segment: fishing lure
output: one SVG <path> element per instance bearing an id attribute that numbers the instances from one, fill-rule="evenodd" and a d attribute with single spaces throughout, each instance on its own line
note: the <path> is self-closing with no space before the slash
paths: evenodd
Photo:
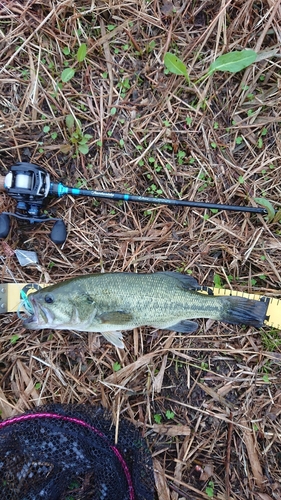
<path id="1" fill-rule="evenodd" d="M 20 293 L 20 300 L 21 298 L 19 305 L 17 309 L 17 314 L 20 319 L 24 319 L 26 313 L 28 316 L 32 316 L 34 311 L 26 293 L 24 290 L 21 290 Z"/>

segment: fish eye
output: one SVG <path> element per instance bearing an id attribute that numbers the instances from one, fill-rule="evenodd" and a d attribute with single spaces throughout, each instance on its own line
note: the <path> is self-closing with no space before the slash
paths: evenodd
<path id="1" fill-rule="evenodd" d="M 54 299 L 52 294 L 46 294 L 44 298 L 46 303 L 51 304 L 54 302 Z"/>

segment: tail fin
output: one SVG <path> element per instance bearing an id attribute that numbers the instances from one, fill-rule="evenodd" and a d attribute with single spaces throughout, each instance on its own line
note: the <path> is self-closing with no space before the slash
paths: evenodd
<path id="1" fill-rule="evenodd" d="M 221 320 L 233 324 L 242 324 L 252 326 L 259 328 L 264 325 L 264 320 L 267 318 L 266 315 L 268 305 L 267 302 L 263 301 L 254 300 L 241 297 L 231 296 L 227 298 L 228 308 L 225 308 L 225 311 Z"/>

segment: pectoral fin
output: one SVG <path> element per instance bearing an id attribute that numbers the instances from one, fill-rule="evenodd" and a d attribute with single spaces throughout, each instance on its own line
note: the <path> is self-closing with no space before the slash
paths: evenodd
<path id="1" fill-rule="evenodd" d="M 96 317 L 104 324 L 119 325 L 126 325 L 132 321 L 133 317 L 130 313 L 128 313 L 121 311 L 108 311 L 110 312 L 103 313 Z"/>
<path id="2" fill-rule="evenodd" d="M 152 325 L 153 327 L 158 328 L 165 329 L 171 331 L 175 331 L 179 333 L 189 334 L 197 330 L 198 326 L 198 323 L 194 321 L 184 320 L 172 325 Z"/>
<path id="3" fill-rule="evenodd" d="M 108 342 L 112 343 L 115 346 L 119 348 L 124 349 L 125 346 L 124 346 L 122 333 L 118 331 L 110 331 L 106 332 L 102 332 L 102 334 Z"/>

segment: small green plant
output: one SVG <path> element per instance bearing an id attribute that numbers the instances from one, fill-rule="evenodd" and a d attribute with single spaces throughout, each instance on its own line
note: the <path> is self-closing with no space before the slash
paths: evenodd
<path id="1" fill-rule="evenodd" d="M 254 198 L 255 202 L 257 203 L 266 209 L 267 213 L 267 220 L 268 222 L 272 222 L 275 218 L 275 210 L 271 202 L 268 200 L 264 198 Z"/>
<path id="2" fill-rule="evenodd" d="M 154 170 L 158 173 L 161 172 L 162 168 L 162 166 L 158 164 L 156 159 L 153 157 L 149 157 L 148 160 L 149 163 L 153 165 Z"/>
<path id="3" fill-rule="evenodd" d="M 263 332 L 262 337 L 261 337 L 264 350 L 271 352 L 281 347 L 281 340 L 279 331 L 273 329 L 267 332 Z"/>
<path id="4" fill-rule="evenodd" d="M 175 415 L 173 411 L 167 410 L 165 414 L 166 418 L 169 420 L 170 420 L 174 419 Z"/>
<path id="5" fill-rule="evenodd" d="M 65 83 L 69 81 L 74 77 L 75 73 L 75 69 L 72 67 L 67 67 L 62 71 L 61 75 L 61 79 L 63 83 Z M 85 60 L 87 52 L 87 45 L 83 42 L 79 47 L 76 53 L 76 60 L 79 64 Z M 70 50 L 68 47 L 64 47 L 62 50 L 65 56 L 66 55 L 70 55 Z M 64 62 L 68 65 L 68 60 Z"/>
<path id="6" fill-rule="evenodd" d="M 215 288 L 222 288 L 223 285 L 222 284 L 220 276 L 218 274 L 214 274 L 214 278 L 213 279 Z"/>
<path id="7" fill-rule="evenodd" d="M 121 97 L 124 98 L 126 94 L 131 87 L 130 81 L 128 77 L 127 78 L 123 78 L 117 85 L 117 89 L 118 87 L 120 89 Z"/>
<path id="8" fill-rule="evenodd" d="M 114 372 L 116 372 L 120 370 L 121 368 L 121 367 L 120 363 L 116 361 L 113 365 L 112 368 Z"/>
<path id="9" fill-rule="evenodd" d="M 82 189 L 87 189 L 87 183 L 85 179 L 81 178 L 77 178 L 75 185 L 75 188 Z"/>
<path id="10" fill-rule="evenodd" d="M 196 83 L 206 78 L 210 77 L 213 73 L 217 71 L 221 71 L 233 73 L 236 73 L 246 68 L 255 62 L 258 55 L 255 51 L 248 49 L 240 51 L 235 51 L 224 54 L 218 57 L 210 66 L 208 70 Z M 174 74 L 184 76 L 187 80 L 190 84 L 190 79 L 188 74 L 186 65 L 176 56 L 168 51 L 164 57 L 164 64 L 167 70 Z"/>
<path id="11" fill-rule="evenodd" d="M 266 375 L 262 375 L 264 376 L 262 377 L 264 382 L 268 384 L 269 383 L 270 383 L 269 375 L 268 374 L 264 374 Z"/>
<path id="12" fill-rule="evenodd" d="M 202 370 L 207 371 L 209 370 L 209 366 L 208 363 L 207 363 L 204 361 L 202 361 L 201 364 L 201 366 L 200 366 Z"/>
<path id="13" fill-rule="evenodd" d="M 162 420 L 162 416 L 159 414 L 154 414 L 154 418 L 153 416 L 155 423 L 160 424 Z"/>
<path id="14" fill-rule="evenodd" d="M 213 498 L 214 494 L 214 483 L 213 481 L 209 481 L 208 486 L 207 486 L 205 491 L 207 495 L 209 498 Z"/>
<path id="15" fill-rule="evenodd" d="M 146 46 L 146 50 L 149 54 L 150 53 L 155 49 L 156 45 L 156 44 L 155 40 L 153 40 Z"/>
<path id="16" fill-rule="evenodd" d="M 73 78 L 75 74 L 75 69 L 73 68 L 69 68 L 64 69 L 61 75 L 61 79 L 63 83 L 67 83 L 69 81 Z"/>
<path id="17" fill-rule="evenodd" d="M 21 75 L 23 79 L 24 81 L 25 79 L 25 81 L 30 79 L 30 73 L 29 69 L 23 69 L 21 73 Z"/>
<path id="18" fill-rule="evenodd" d="M 163 194 L 163 193 L 162 189 L 158 189 L 156 185 L 155 184 L 151 184 L 147 189 L 147 192 L 152 195 L 155 196 L 159 196 Z"/>
<path id="19" fill-rule="evenodd" d="M 203 182 L 201 186 L 198 187 L 198 192 L 200 192 L 204 191 L 207 187 L 212 186 L 213 182 L 212 178 L 207 175 L 203 172 L 201 172 L 198 177 L 200 181 L 201 180 Z"/>
<path id="20" fill-rule="evenodd" d="M 164 63 L 167 69 L 172 73 L 178 75 L 185 76 L 188 82 L 189 82 L 189 78 L 186 65 L 175 55 L 169 52 L 167 52 L 164 57 Z"/>
<path id="21" fill-rule="evenodd" d="M 70 114 L 66 116 L 65 120 L 67 131 L 68 129 L 70 143 L 75 147 L 76 153 L 80 152 L 82 154 L 87 154 L 89 150 L 88 142 L 92 137 L 92 135 L 83 133 L 81 128 L 81 124 L 79 120 L 75 121 L 73 115 Z M 64 152 L 68 152 L 69 148 L 68 146 L 62 146 L 61 151 Z"/>
<path id="22" fill-rule="evenodd" d="M 83 62 L 85 60 L 87 53 L 87 47 L 86 43 L 82 43 L 79 48 L 76 55 L 76 58 L 78 62 Z"/>
<path id="23" fill-rule="evenodd" d="M 186 153 L 184 151 L 180 150 L 179 150 L 177 154 L 178 164 L 181 165 L 182 165 L 186 156 Z"/>
<path id="24" fill-rule="evenodd" d="M 10 341 L 12 345 L 16 344 L 16 343 L 19 339 L 20 338 L 19 335 L 15 334 L 16 335 L 12 335 Z"/>

